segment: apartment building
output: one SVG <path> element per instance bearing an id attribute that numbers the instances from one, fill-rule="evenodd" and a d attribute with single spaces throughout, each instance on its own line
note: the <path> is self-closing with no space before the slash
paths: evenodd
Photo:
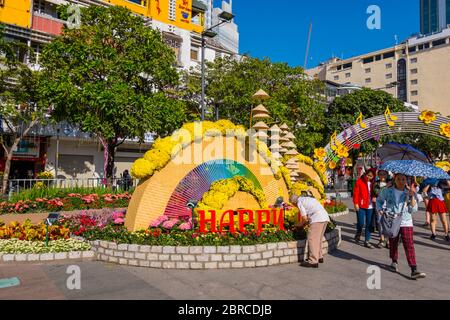
<path id="1" fill-rule="evenodd" d="M 450 81 L 450 27 L 431 35 L 413 37 L 396 46 L 346 59 L 333 58 L 314 68 L 305 71 L 310 76 L 325 81 L 332 81 L 342 85 L 346 84 L 386 91 L 395 97 L 407 103 L 415 105 L 424 110 L 432 110 L 440 113 L 445 116 L 450 115 L 449 93 Z"/>
<path id="2" fill-rule="evenodd" d="M 19 57 L 31 67 L 39 68 L 39 56 L 43 46 L 61 33 L 65 22 L 59 18 L 58 6 L 72 4 L 83 6 L 95 5 L 102 6 L 116 5 L 127 7 L 135 14 L 143 17 L 147 26 L 160 30 L 165 42 L 175 51 L 180 69 L 197 68 L 201 63 L 201 34 L 205 28 L 205 15 L 209 8 L 200 0 L 0 0 L 0 22 L 5 27 L 5 38 L 26 43 L 35 53 L 33 62 L 27 60 L 26 52 L 18 52 Z M 101 177 L 103 173 L 103 151 L 98 141 L 89 134 L 81 132 L 66 123 L 56 128 L 37 126 L 29 137 L 25 138 L 14 154 L 11 173 L 18 170 L 24 174 L 31 169 L 35 173 L 45 170 L 54 170 L 58 162 L 58 178 L 86 178 Z M 116 157 L 117 175 L 130 168 L 132 163 L 151 147 L 152 135 L 147 136 L 143 145 L 135 141 L 126 141 L 117 151 Z M 208 39 L 206 46 L 205 59 L 210 61 L 222 56 L 234 56 L 235 52 L 227 48 L 214 39 Z M 0 149 L 0 171 L 3 171 L 5 159 Z M 3 127 L 0 122 L 0 132 Z"/>

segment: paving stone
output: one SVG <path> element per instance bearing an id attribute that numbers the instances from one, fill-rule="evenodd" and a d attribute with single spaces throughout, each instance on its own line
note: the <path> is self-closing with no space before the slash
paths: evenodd
<path id="1" fill-rule="evenodd" d="M 204 268 L 207 269 L 217 269 L 218 263 L 216 262 L 207 262 L 204 264 Z"/>
<path id="2" fill-rule="evenodd" d="M 108 246 L 109 249 L 117 249 L 118 247 L 119 246 L 115 243 L 114 242 L 110 242 Z"/>
<path id="3" fill-rule="evenodd" d="M 242 261 L 239 261 L 235 262 L 231 262 L 231 267 L 234 268 L 243 268 L 244 266 L 244 262 Z"/>
<path id="4" fill-rule="evenodd" d="M 265 251 L 267 252 L 263 252 L 262 255 L 262 257 L 265 259 L 274 257 L 273 256 L 273 251 Z"/>
<path id="5" fill-rule="evenodd" d="M 124 257 L 124 252 L 122 251 L 115 251 L 114 253 L 114 257 Z"/>
<path id="6" fill-rule="evenodd" d="M 203 249 L 203 253 L 208 254 L 215 254 L 217 252 L 217 248 L 213 246 L 204 246 Z"/>
<path id="7" fill-rule="evenodd" d="M 190 269 L 203 269 L 204 267 L 203 268 L 203 263 L 197 262 L 190 262 Z"/>
<path id="8" fill-rule="evenodd" d="M 27 261 L 27 254 L 15 254 L 15 261 L 21 261 L 19 262 Z"/>
<path id="9" fill-rule="evenodd" d="M 211 261 L 216 262 L 222 261 L 223 259 L 223 255 L 219 254 L 212 254 L 211 257 Z"/>
<path id="10" fill-rule="evenodd" d="M 119 244 L 118 246 L 118 250 L 123 251 L 128 251 L 128 244 Z"/>
<path id="11" fill-rule="evenodd" d="M 242 247 L 242 252 L 245 253 L 255 253 L 256 251 L 256 247 L 254 246 L 246 246 Z"/>
<path id="12" fill-rule="evenodd" d="M 119 258 L 115 257 L 112 257 L 110 256 L 107 261 L 111 262 L 112 263 L 117 263 L 119 262 Z"/>
<path id="13" fill-rule="evenodd" d="M 135 253 L 130 251 L 126 252 L 124 252 L 124 257 L 128 259 L 134 259 L 135 255 Z"/>
<path id="14" fill-rule="evenodd" d="M 128 263 L 128 259 L 123 258 L 119 258 L 119 264 L 123 265 L 127 265 Z"/>
<path id="15" fill-rule="evenodd" d="M 150 267 L 150 261 L 146 261 L 140 260 L 139 262 L 139 266 L 142 267 Z"/>
<path id="16" fill-rule="evenodd" d="M 151 253 L 162 253 L 162 246 L 152 246 L 151 249 Z"/>
<path id="17" fill-rule="evenodd" d="M 275 250 L 274 252 L 274 256 L 277 257 L 282 257 L 284 254 L 283 250 Z"/>
<path id="18" fill-rule="evenodd" d="M 189 253 L 194 254 L 202 254 L 203 252 L 203 247 L 197 246 L 193 247 L 190 247 L 189 249 Z"/>
<path id="19" fill-rule="evenodd" d="M 236 254 L 241 253 L 241 246 L 230 246 L 230 253 L 232 254 Z"/>
<path id="20" fill-rule="evenodd" d="M 277 248 L 280 249 L 286 249 L 288 246 L 286 242 L 280 242 L 279 244 L 278 242 Z"/>
<path id="21" fill-rule="evenodd" d="M 151 247 L 146 245 L 141 245 L 139 249 L 139 252 L 144 253 L 150 253 L 151 249 Z"/>
<path id="22" fill-rule="evenodd" d="M 259 252 L 263 252 L 267 250 L 267 245 L 265 244 L 258 244 L 260 245 L 256 245 L 256 251 Z"/>
<path id="23" fill-rule="evenodd" d="M 150 263 L 150 267 L 153 268 L 162 268 L 162 262 L 156 261 L 151 261 Z"/>
<path id="24" fill-rule="evenodd" d="M 260 261 L 256 261 L 256 267 L 261 267 L 268 266 L 268 260 L 258 260 Z"/>
<path id="25" fill-rule="evenodd" d="M 135 259 L 142 260 L 146 260 L 147 256 L 146 253 L 142 253 L 138 252 L 140 253 L 135 253 Z"/>
<path id="26" fill-rule="evenodd" d="M 262 258 L 262 254 L 260 253 L 253 253 L 255 254 L 251 254 L 250 257 L 251 260 L 258 260 Z"/>
<path id="27" fill-rule="evenodd" d="M 217 248 L 217 253 L 228 254 L 230 251 L 230 247 L 228 246 L 221 246 Z"/>
<path id="28" fill-rule="evenodd" d="M 270 258 L 268 261 L 268 265 L 270 266 L 274 265 L 278 265 L 280 263 L 280 259 L 278 258 Z"/>
<path id="29" fill-rule="evenodd" d="M 27 256 L 28 261 L 39 261 L 39 254 L 28 254 L 28 258 Z"/>
<path id="30" fill-rule="evenodd" d="M 194 261 L 196 260 L 195 255 L 182 255 L 182 257 L 183 261 L 190 262 Z"/>
<path id="31" fill-rule="evenodd" d="M 248 261 L 250 259 L 250 255 L 248 254 L 240 254 L 238 255 L 237 256 L 237 261 Z"/>
<path id="32" fill-rule="evenodd" d="M 176 268 L 179 269 L 189 269 L 190 267 L 189 263 L 187 262 L 176 262 Z"/>
<path id="33" fill-rule="evenodd" d="M 256 261 L 245 261 L 244 263 L 244 267 L 247 268 L 255 268 L 256 266 Z"/>
<path id="34" fill-rule="evenodd" d="M 45 254 L 40 254 L 40 260 L 43 261 L 49 261 L 54 259 L 54 254 L 52 253 L 43 253 Z"/>
<path id="35" fill-rule="evenodd" d="M 189 252 L 189 247 L 185 247 L 184 246 L 180 247 L 176 247 L 176 253 L 181 254 L 188 254 Z"/>
<path id="36" fill-rule="evenodd" d="M 171 262 L 167 261 L 162 263 L 162 268 L 167 269 L 175 269 L 176 267 L 176 266 L 175 262 Z"/>
<path id="37" fill-rule="evenodd" d="M 163 253 L 166 254 L 174 254 L 175 252 L 175 247 L 173 246 L 167 246 L 163 247 Z"/>
<path id="38" fill-rule="evenodd" d="M 166 254 L 160 254 L 158 258 L 160 262 L 161 261 L 168 261 L 170 259 L 170 255 Z"/>
<path id="39" fill-rule="evenodd" d="M 286 257 L 281 257 L 280 260 L 280 264 L 286 264 L 290 263 L 290 257 L 288 256 Z"/>
<path id="40" fill-rule="evenodd" d="M 147 260 L 152 261 L 158 261 L 159 259 L 159 258 L 158 254 L 150 253 L 151 254 L 147 254 Z"/>
<path id="41" fill-rule="evenodd" d="M 139 252 L 139 247 L 141 246 L 134 244 L 130 244 L 128 248 L 128 251 L 135 252 Z"/>
<path id="42" fill-rule="evenodd" d="M 229 262 L 219 262 L 218 264 L 218 268 L 221 269 L 227 269 L 231 268 L 231 263 Z"/>
<path id="43" fill-rule="evenodd" d="M 223 260 L 226 261 L 236 261 L 237 257 L 237 255 L 235 254 L 227 254 L 223 255 Z"/>
<path id="44" fill-rule="evenodd" d="M 202 254 L 201 255 L 197 255 L 196 257 L 196 261 L 201 262 L 205 262 L 209 261 L 210 257 L 210 255 Z"/>
<path id="45" fill-rule="evenodd" d="M 54 259 L 57 260 L 62 260 L 67 259 L 68 255 L 67 252 L 58 252 L 60 253 L 55 253 Z"/>
<path id="46" fill-rule="evenodd" d="M 128 264 L 131 266 L 138 266 L 139 264 L 138 260 L 134 259 L 130 260 L 129 259 Z"/>
<path id="47" fill-rule="evenodd" d="M 174 254 L 170 255 L 170 260 L 173 261 L 182 261 L 182 255 L 181 255 Z"/>
<path id="48" fill-rule="evenodd" d="M 273 250 L 277 249 L 277 244 L 275 243 L 271 243 L 267 244 L 267 249 L 269 250 Z"/>

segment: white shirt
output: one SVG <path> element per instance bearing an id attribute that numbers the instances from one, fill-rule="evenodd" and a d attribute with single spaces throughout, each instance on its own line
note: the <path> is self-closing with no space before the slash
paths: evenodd
<path id="1" fill-rule="evenodd" d="M 373 206 L 372 197 L 370 193 L 371 189 L 371 182 L 369 181 L 366 183 L 368 184 L 369 196 L 369 205 L 368 209 L 373 209 Z"/>
<path id="2" fill-rule="evenodd" d="M 311 219 L 311 223 L 329 222 L 330 220 L 328 213 L 318 200 L 314 198 L 306 197 L 300 197 L 298 201 L 297 205 L 301 213 L 302 217 L 308 217 Z"/>

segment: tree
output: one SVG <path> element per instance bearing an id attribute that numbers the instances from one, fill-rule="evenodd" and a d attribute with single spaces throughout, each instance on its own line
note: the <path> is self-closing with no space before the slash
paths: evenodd
<path id="1" fill-rule="evenodd" d="M 0 144 L 4 152 L 6 159 L 3 175 L 2 190 L 6 193 L 13 154 L 19 144 L 36 124 L 45 122 L 48 114 L 48 104 L 45 104 L 38 91 L 39 84 L 41 79 L 39 72 L 31 70 L 19 57 L 24 56 L 27 50 L 26 45 L 16 42 L 8 42 L 4 39 L 2 30 L 0 30 L 0 63 L 3 67 L 0 70 L 0 126 L 4 123 L 6 127 L 6 132 L 0 127 Z"/>
<path id="2" fill-rule="evenodd" d="M 44 47 L 41 59 L 41 64 L 45 78 L 41 88 L 42 93 L 54 107 L 52 115 L 56 120 L 66 120 L 80 126 L 81 130 L 95 134 L 102 143 L 104 150 L 104 175 L 109 179 L 113 176 L 115 149 L 128 138 L 138 138 L 142 141 L 146 132 L 153 132 L 159 135 L 166 135 L 181 126 L 185 119 L 184 104 L 167 96 L 167 89 L 177 84 L 178 76 L 175 66 L 175 54 L 162 40 L 160 33 L 145 26 L 142 18 L 132 14 L 128 9 L 116 6 L 107 7 L 91 6 L 81 10 L 81 25 L 79 29 L 64 29 L 62 35 Z"/>
<path id="3" fill-rule="evenodd" d="M 206 83 L 207 81 L 206 94 L 210 108 L 218 105 L 220 117 L 248 127 L 250 122 L 250 112 L 255 103 L 252 99 L 252 95 L 259 89 L 263 89 L 271 96 L 270 100 L 264 102 L 272 117 L 272 121 L 267 121 L 267 125 L 287 123 L 296 137 L 297 144 L 303 153 L 310 154 L 318 143 L 322 142 L 323 138 L 321 132 L 325 124 L 325 119 L 324 115 L 325 107 L 321 100 L 320 93 L 324 86 L 318 81 L 307 80 L 302 68 L 298 67 L 294 68 L 284 63 L 273 63 L 268 59 L 261 59 L 245 57 L 240 61 L 232 58 L 220 58 L 207 64 Z M 194 69 L 185 79 L 185 87 L 188 93 L 188 100 L 193 101 L 197 99 L 197 103 L 192 103 L 192 113 L 198 112 L 200 92 L 200 76 Z M 306 128 L 301 125 L 306 124 Z"/>

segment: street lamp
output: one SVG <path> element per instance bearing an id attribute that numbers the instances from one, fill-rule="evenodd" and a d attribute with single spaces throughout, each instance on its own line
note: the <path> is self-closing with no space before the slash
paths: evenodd
<path id="1" fill-rule="evenodd" d="M 206 85 L 205 74 L 205 56 L 206 38 L 214 38 L 218 34 L 211 29 L 213 29 L 225 23 L 231 22 L 234 17 L 234 14 L 224 11 L 223 11 L 217 16 L 221 21 L 217 24 L 203 31 L 201 35 L 202 39 L 201 40 L 202 51 L 201 54 L 201 69 L 202 77 L 201 86 L 202 90 L 201 97 L 201 120 L 204 121 L 205 119 L 205 89 Z"/>

